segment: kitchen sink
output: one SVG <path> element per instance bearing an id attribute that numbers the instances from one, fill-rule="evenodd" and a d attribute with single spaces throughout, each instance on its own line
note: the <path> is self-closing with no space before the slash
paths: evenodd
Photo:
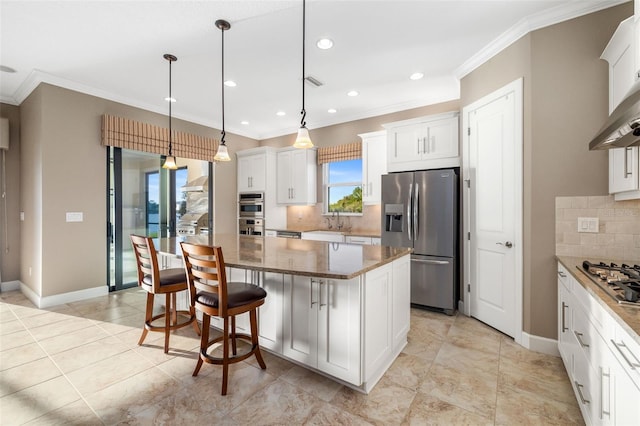
<path id="1" fill-rule="evenodd" d="M 315 230 L 313 231 L 306 231 L 301 233 L 301 238 L 308 240 L 324 241 L 333 242 L 345 242 L 345 236 L 344 232 L 328 230 Z"/>

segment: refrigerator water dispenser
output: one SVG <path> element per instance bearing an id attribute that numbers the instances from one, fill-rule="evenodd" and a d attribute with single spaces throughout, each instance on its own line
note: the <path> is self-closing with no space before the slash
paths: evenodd
<path id="1" fill-rule="evenodd" d="M 403 232 L 403 204 L 385 204 L 384 208 L 385 220 L 384 228 L 385 232 Z"/>

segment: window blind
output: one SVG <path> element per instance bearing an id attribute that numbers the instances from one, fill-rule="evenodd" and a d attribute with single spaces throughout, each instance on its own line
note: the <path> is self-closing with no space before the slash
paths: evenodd
<path id="1" fill-rule="evenodd" d="M 169 129 L 145 123 L 104 114 L 102 118 L 101 143 L 104 146 L 110 146 L 162 155 L 168 155 Z M 173 131 L 172 148 L 172 154 L 177 157 L 195 159 L 212 162 L 218 147 L 219 141 L 215 139 L 182 132 Z"/>
<path id="2" fill-rule="evenodd" d="M 355 142 L 336 146 L 318 148 L 317 153 L 317 160 L 318 164 L 357 159 L 362 158 L 362 142 Z"/>

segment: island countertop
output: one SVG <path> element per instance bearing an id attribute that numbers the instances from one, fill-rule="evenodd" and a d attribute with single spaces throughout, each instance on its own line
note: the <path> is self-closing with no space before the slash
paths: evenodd
<path id="1" fill-rule="evenodd" d="M 411 253 L 411 249 L 383 246 L 375 246 L 270 237 L 259 237 L 224 234 L 213 234 L 155 239 L 156 250 L 162 254 L 181 255 L 179 243 L 183 241 L 196 244 L 221 246 L 226 266 L 269 272 L 337 279 L 351 279 Z"/>

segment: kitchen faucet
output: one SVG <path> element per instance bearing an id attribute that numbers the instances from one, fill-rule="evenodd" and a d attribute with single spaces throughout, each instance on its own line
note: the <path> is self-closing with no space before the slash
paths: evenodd
<path id="1" fill-rule="evenodd" d="M 337 215 L 337 229 L 340 230 L 342 229 L 343 225 L 340 221 L 339 211 L 336 211 Z"/>
<path id="2" fill-rule="evenodd" d="M 331 219 L 328 217 L 325 218 L 327 222 L 327 227 L 328 229 L 332 229 L 332 226 Z"/>

